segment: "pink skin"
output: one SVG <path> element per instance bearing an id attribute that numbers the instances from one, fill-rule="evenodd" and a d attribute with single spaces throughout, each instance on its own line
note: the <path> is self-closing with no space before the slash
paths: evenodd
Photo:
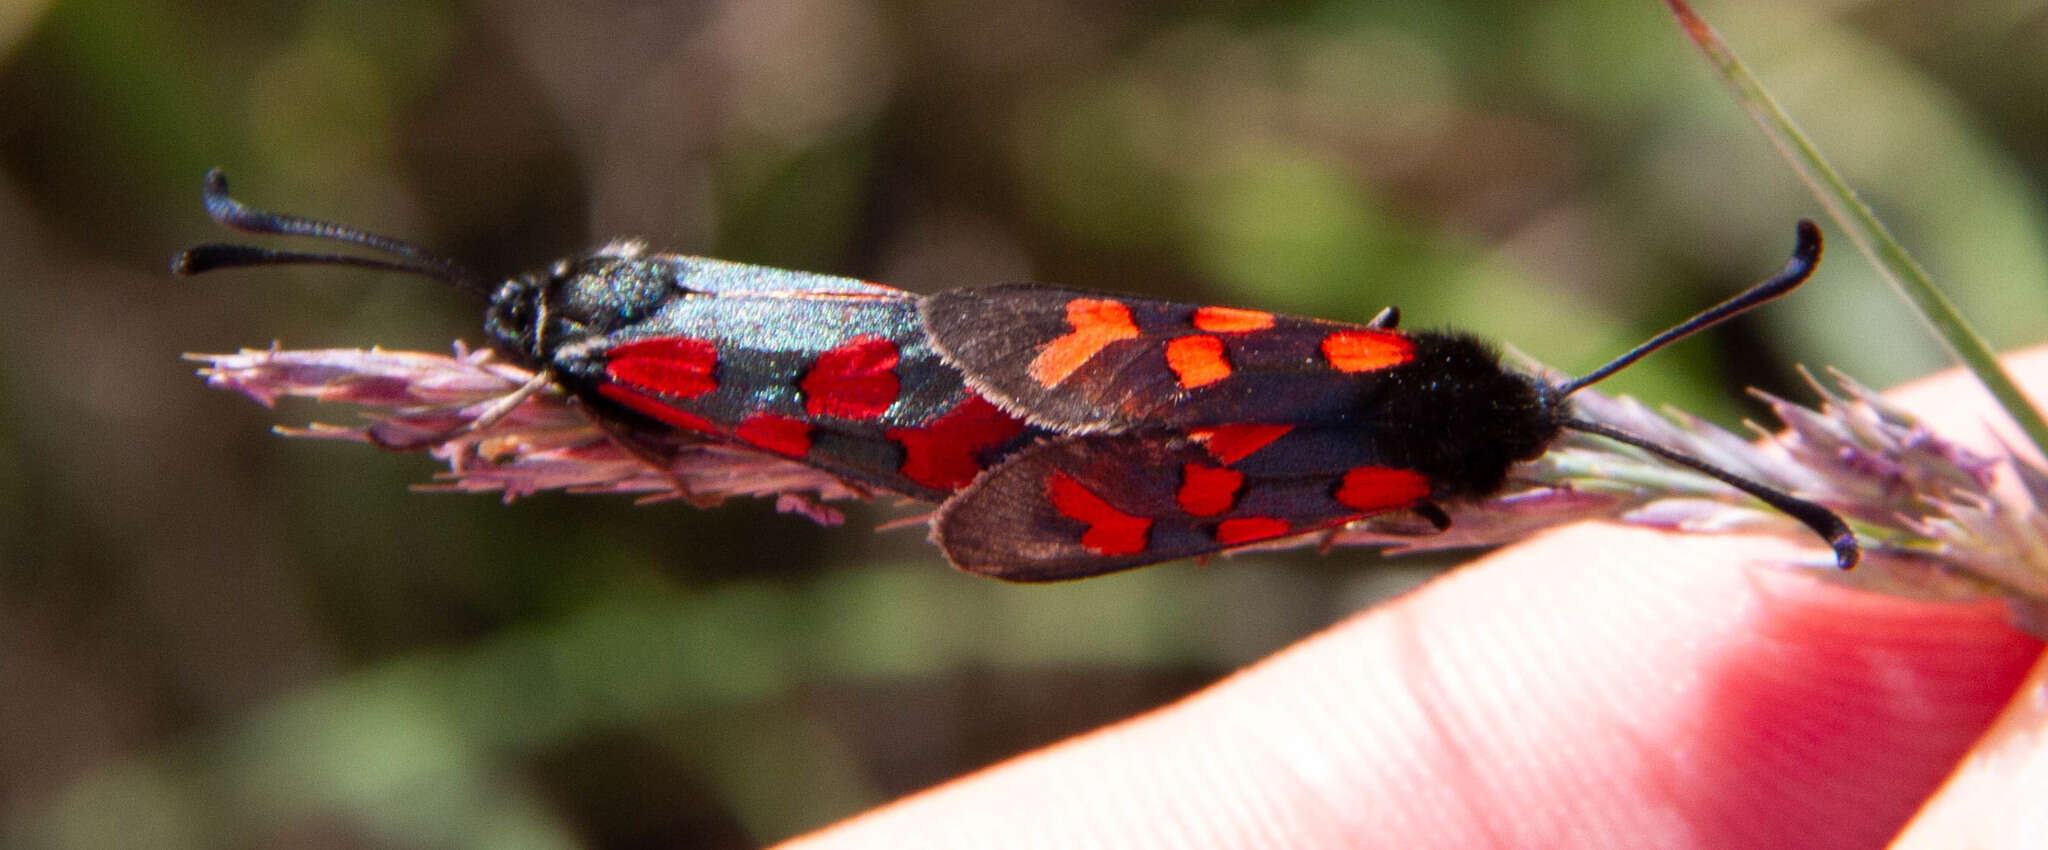
<path id="1" fill-rule="evenodd" d="M 2044 647 L 2008 625 L 2001 606 L 1920 603 L 1843 589 L 1770 565 L 1813 553 L 1799 543 L 1582 525 L 1503 549 L 1392 603 L 1364 612 L 1176 705 L 1028 755 L 896 803 L 790 844 L 799 848 L 1010 847 L 1334 848 L 1339 847 L 1876 847 L 1900 832 L 2004 706 Z M 1951 435 L 1982 434 L 1988 404 L 1972 385 L 1946 377 L 1893 394 Z M 2048 350 L 2011 361 L 2038 398 L 2048 398 Z"/>

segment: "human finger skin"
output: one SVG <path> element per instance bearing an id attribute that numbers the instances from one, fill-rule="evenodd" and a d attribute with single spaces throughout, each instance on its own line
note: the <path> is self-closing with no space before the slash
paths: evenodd
<path id="1" fill-rule="evenodd" d="M 1269 848 L 1273 847 L 1872 847 L 1896 835 L 2006 703 L 2042 645 L 2008 625 L 2002 607 L 1914 602 L 1829 585 L 1780 566 L 1802 556 L 1799 543 L 1588 525 L 1560 530 L 1499 552 L 1303 642 L 1183 702 L 928 791 L 791 845 L 820 848 L 884 846 Z M 1954 378 L 1904 393 L 1909 403 L 1955 420 L 1969 390 Z M 2026 375 L 2048 375 L 2048 356 L 2026 358 Z"/>

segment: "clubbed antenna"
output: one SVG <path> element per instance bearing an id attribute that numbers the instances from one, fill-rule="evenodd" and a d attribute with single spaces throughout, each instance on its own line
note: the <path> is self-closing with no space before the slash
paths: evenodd
<path id="1" fill-rule="evenodd" d="M 1662 333 L 1582 377 L 1557 385 L 1554 389 L 1557 396 L 1565 396 L 1608 377 L 1660 348 L 1717 324 L 1790 292 L 1808 279 L 1817 264 L 1822 246 L 1820 232 L 1813 220 L 1803 219 L 1797 223 L 1797 239 L 1792 256 L 1785 267 L 1776 275 L 1697 315 Z"/>
<path id="2" fill-rule="evenodd" d="M 1778 274 L 1656 336 L 1586 375 L 1554 386 L 1553 396 L 1560 399 L 1611 375 L 1656 350 L 1786 294 L 1807 280 L 1817 264 L 1822 245 L 1819 229 L 1812 220 L 1801 220 L 1797 226 L 1797 239 L 1791 259 Z M 1728 484 L 1808 526 L 1829 543 L 1842 570 L 1853 568 L 1861 558 L 1858 543 L 1844 520 L 1825 507 L 1636 436 L 1621 430 L 1588 421 L 1567 418 L 1560 423 L 1563 427 L 1603 437 L 1644 450 L 1660 458 Z"/>
<path id="3" fill-rule="evenodd" d="M 353 245 L 390 255 L 393 259 L 344 254 L 275 250 L 246 245 L 215 243 L 196 246 L 178 254 L 172 261 L 172 273 L 187 276 L 223 268 L 266 265 L 299 264 L 343 265 L 404 272 L 433 278 L 482 297 L 490 297 L 492 285 L 454 262 L 398 239 L 339 224 L 298 216 L 273 213 L 242 204 L 229 195 L 226 177 L 218 168 L 206 174 L 202 197 L 209 216 L 225 226 L 248 233 L 287 236 L 304 236 Z"/>
<path id="4" fill-rule="evenodd" d="M 1844 570 L 1853 568 L 1860 559 L 1860 549 L 1852 532 L 1839 516 L 1822 505 L 1795 497 L 1783 491 L 1728 471 L 1686 454 L 1663 447 L 1624 431 L 1588 421 L 1571 419 L 1562 423 L 1564 427 L 1600 436 L 1641 449 L 1664 460 L 1706 475 L 1738 489 L 1804 524 L 1828 542 L 1836 557 L 1837 565 Z"/>

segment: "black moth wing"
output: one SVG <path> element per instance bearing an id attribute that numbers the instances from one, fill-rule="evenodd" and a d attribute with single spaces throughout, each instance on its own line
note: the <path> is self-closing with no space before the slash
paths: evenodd
<path id="1" fill-rule="evenodd" d="M 993 287 L 952 290 L 927 296 L 920 307 L 924 328 L 941 356 L 963 373 L 969 386 L 1029 424 L 1065 433 L 1123 432 L 1139 428 L 1188 428 L 1244 422 L 1328 423 L 1364 407 L 1362 397 L 1374 391 L 1373 370 L 1334 368 L 1325 347 L 1333 335 L 1365 335 L 1399 345 L 1409 338 L 1396 332 L 1337 322 L 1031 284 L 1008 284 Z M 1109 305 L 1129 326 L 1106 320 L 1084 329 L 1073 316 L 1077 305 Z M 1195 344 L 1196 368 L 1177 371 L 1168 356 L 1189 337 L 1208 337 L 1209 354 Z M 1207 322 L 1212 331 L 1198 326 L 1198 316 L 1225 320 Z"/>
<path id="2" fill-rule="evenodd" d="M 1075 579 L 1315 532 L 1370 514 L 1412 507 L 1428 500 L 1428 480 L 1411 470 L 1379 466 L 1352 436 L 1338 429 L 1296 428 L 1235 463 L 1222 463 L 1201 436 L 1163 432 L 1045 438 L 985 473 L 941 506 L 933 521 L 931 537 L 956 568 L 1008 581 L 1041 582 Z"/>

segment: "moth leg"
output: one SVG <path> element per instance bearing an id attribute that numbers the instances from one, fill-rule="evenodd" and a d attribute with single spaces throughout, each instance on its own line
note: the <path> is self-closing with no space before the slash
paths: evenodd
<path id="1" fill-rule="evenodd" d="M 490 427 L 510 414 L 529 398 L 551 385 L 552 379 L 546 372 L 536 374 L 517 388 L 495 400 L 474 418 L 453 428 L 419 437 L 400 440 L 379 435 L 374 431 L 368 432 L 367 438 L 379 448 L 399 452 L 412 452 L 448 442 L 464 435 Z"/>
<path id="2" fill-rule="evenodd" d="M 914 515 L 901 517 L 883 522 L 875 527 L 874 532 L 878 534 L 929 523 L 935 515 L 935 511 L 929 511 Z"/>
<path id="3" fill-rule="evenodd" d="M 1347 524 L 1341 523 L 1328 529 L 1321 533 L 1316 549 L 1316 555 L 1321 556 L 1327 556 L 1337 545 L 1341 534 Z"/>
<path id="4" fill-rule="evenodd" d="M 1365 325 L 1369 328 L 1383 330 L 1393 330 L 1397 328 L 1400 318 L 1400 313 L 1397 307 L 1389 305 L 1377 314 Z"/>
<path id="5" fill-rule="evenodd" d="M 1448 531 L 1452 524 L 1452 520 L 1442 508 L 1433 502 L 1424 501 L 1412 506 L 1409 510 L 1427 521 L 1440 533 Z"/>
<path id="6" fill-rule="evenodd" d="M 673 491 L 659 498 L 679 498 L 698 508 L 716 507 L 724 501 L 723 497 L 698 495 L 674 470 L 677 453 L 672 447 L 658 444 L 637 433 L 629 426 L 614 422 L 602 417 L 587 417 L 601 429 L 612 443 L 662 474 L 668 481 Z"/>

